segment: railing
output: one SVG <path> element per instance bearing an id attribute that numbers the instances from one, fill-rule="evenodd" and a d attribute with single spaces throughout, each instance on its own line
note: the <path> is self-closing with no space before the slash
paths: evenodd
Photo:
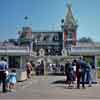
<path id="1" fill-rule="evenodd" d="M 3 54 L 1 53 L 5 54 L 12 53 L 19 54 L 17 53 L 24 54 L 22 53 L 27 54 L 29 53 L 29 48 L 27 47 L 14 46 L 0 46 L 0 53 Z"/>
<path id="2" fill-rule="evenodd" d="M 97 52 L 98 50 L 100 53 L 100 47 L 71 47 L 71 51 L 91 51 L 89 52 L 93 51 Z"/>
<path id="3" fill-rule="evenodd" d="M 59 42 L 47 42 L 49 41 L 45 42 L 47 41 L 43 42 L 44 41 L 40 42 L 42 41 L 37 41 L 37 45 L 61 45 L 61 43 Z"/>
<path id="4" fill-rule="evenodd" d="M 28 47 L 16 46 L 12 46 L 6 45 L 4 46 L 0 46 L 0 49 L 27 49 Z"/>

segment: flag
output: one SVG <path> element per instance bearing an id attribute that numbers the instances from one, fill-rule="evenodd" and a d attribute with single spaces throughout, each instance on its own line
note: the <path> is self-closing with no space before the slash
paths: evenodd
<path id="1" fill-rule="evenodd" d="M 25 16 L 24 19 L 27 20 L 28 18 L 28 16 Z"/>

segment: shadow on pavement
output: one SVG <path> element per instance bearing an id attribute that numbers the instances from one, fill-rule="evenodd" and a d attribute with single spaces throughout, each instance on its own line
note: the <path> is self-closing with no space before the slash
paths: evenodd
<path id="1" fill-rule="evenodd" d="M 54 81 L 50 84 L 66 84 L 66 81 L 64 80 L 56 80 L 58 81 Z"/>
<path id="2" fill-rule="evenodd" d="M 66 84 L 68 83 L 64 80 L 58 80 L 51 83 L 52 84 Z M 97 82 L 92 82 L 92 84 L 97 84 Z M 89 84 L 89 82 L 85 82 L 85 84 Z M 82 84 L 82 82 L 79 83 Z"/>
<path id="3" fill-rule="evenodd" d="M 67 84 L 66 86 L 54 86 L 56 87 L 64 89 L 78 89 L 78 88 L 74 86 L 70 86 L 70 88 Z"/>

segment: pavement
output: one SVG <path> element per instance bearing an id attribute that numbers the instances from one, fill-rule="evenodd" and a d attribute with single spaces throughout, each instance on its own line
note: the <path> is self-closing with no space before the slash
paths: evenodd
<path id="1" fill-rule="evenodd" d="M 75 88 L 69 89 L 67 86 L 64 81 L 65 79 L 65 77 L 63 76 L 33 76 L 32 79 L 26 81 L 20 82 L 19 81 L 16 85 L 16 91 L 5 93 L 4 94 L 0 92 L 0 99 L 98 99 L 100 100 L 100 82 L 98 79 L 98 84 L 93 84 L 92 87 L 88 87 L 86 84 L 86 89 L 81 89 L 83 88 L 77 89 L 76 88 L 76 83 L 74 87 Z M 1 92 L 1 87 L 0 90 Z"/>

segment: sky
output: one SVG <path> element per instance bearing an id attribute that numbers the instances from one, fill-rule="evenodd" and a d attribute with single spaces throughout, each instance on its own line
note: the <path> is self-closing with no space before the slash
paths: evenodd
<path id="1" fill-rule="evenodd" d="M 60 30 L 61 20 L 63 17 L 64 19 L 67 12 L 67 6 L 66 6 L 68 2 L 71 2 L 72 6 L 72 10 L 75 17 L 78 21 L 78 25 L 77 34 L 78 39 L 82 37 L 90 37 L 95 41 L 100 42 L 100 4 L 100 0 L 0 0 L 0 41 L 3 41 L 8 39 L 11 38 L 17 39 L 18 37 L 18 32 L 23 26 L 27 25 L 31 26 L 33 31 L 42 31 L 55 30 Z M 28 16 L 28 20 L 25 21 L 23 17 Z"/>

